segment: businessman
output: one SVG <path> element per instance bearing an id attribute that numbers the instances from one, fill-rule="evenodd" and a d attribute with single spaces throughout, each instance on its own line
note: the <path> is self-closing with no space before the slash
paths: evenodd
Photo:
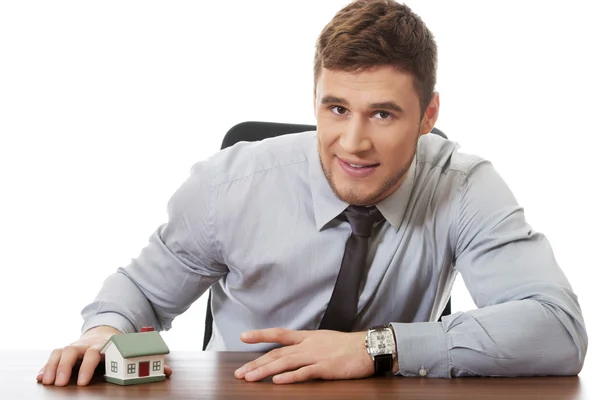
<path id="1" fill-rule="evenodd" d="M 81 360 L 77 384 L 86 386 L 101 358 L 99 350 L 111 335 L 136 331 L 149 324 L 157 330 L 168 330 L 173 320 L 211 287 L 214 324 L 208 350 L 261 351 L 265 354 L 235 371 L 235 377 L 253 382 L 271 376 L 274 383 L 291 383 L 314 379 L 351 379 L 380 374 L 429 377 L 551 375 L 575 375 L 582 369 L 587 349 L 587 337 L 581 309 L 566 277 L 556 261 L 547 238 L 527 224 L 522 208 L 489 160 L 459 152 L 455 143 L 428 133 L 434 128 L 440 107 L 436 85 L 437 45 L 427 26 L 408 7 L 390 0 L 358 0 L 347 5 L 325 26 L 317 41 L 314 62 L 314 111 L 318 130 L 250 143 L 240 143 L 194 165 L 189 177 L 168 201 L 169 220 L 152 234 L 148 244 L 133 261 L 106 278 L 94 302 L 84 307 L 82 333 L 78 341 L 53 352 L 36 379 L 45 384 L 66 385 L 77 360 Z M 461 274 L 478 309 L 455 313 L 439 320 L 457 272 Z"/>

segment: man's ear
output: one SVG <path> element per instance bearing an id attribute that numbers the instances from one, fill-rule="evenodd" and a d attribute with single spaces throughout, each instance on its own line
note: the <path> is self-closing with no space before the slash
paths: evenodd
<path id="1" fill-rule="evenodd" d="M 435 91 L 431 100 L 425 112 L 421 121 L 419 135 L 427 134 L 434 128 L 438 118 L 439 112 L 440 102 L 439 93 Z"/>

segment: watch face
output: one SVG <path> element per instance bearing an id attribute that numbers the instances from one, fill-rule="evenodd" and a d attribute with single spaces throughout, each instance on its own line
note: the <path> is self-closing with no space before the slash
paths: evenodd
<path id="1" fill-rule="evenodd" d="M 370 338 L 369 342 L 370 352 L 372 356 L 375 356 L 385 354 L 391 354 L 395 353 L 396 349 L 395 341 L 393 335 L 388 329 L 381 331 L 374 331 L 370 333 L 369 338 Z"/>

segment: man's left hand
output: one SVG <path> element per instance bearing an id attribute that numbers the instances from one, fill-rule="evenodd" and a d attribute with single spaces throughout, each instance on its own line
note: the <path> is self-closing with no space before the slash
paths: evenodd
<path id="1" fill-rule="evenodd" d="M 365 332 L 344 333 L 330 330 L 300 331 L 277 328 L 261 330 L 243 332 L 240 339 L 244 342 L 250 344 L 263 343 L 277 343 L 283 346 L 274 349 L 253 361 L 246 364 L 234 372 L 236 377 L 248 381 L 258 381 L 273 375 L 273 382 L 279 384 L 294 383 L 314 379 L 324 379 L 328 380 L 362 378 L 374 375 L 374 364 L 365 347 Z"/>

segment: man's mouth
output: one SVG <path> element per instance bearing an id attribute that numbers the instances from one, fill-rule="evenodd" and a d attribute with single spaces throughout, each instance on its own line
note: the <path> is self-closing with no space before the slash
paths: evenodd
<path id="1" fill-rule="evenodd" d="M 371 175 L 377 168 L 380 164 L 379 163 L 365 162 L 352 162 L 337 158 L 338 161 L 342 169 L 350 176 L 354 178 L 365 178 Z"/>

